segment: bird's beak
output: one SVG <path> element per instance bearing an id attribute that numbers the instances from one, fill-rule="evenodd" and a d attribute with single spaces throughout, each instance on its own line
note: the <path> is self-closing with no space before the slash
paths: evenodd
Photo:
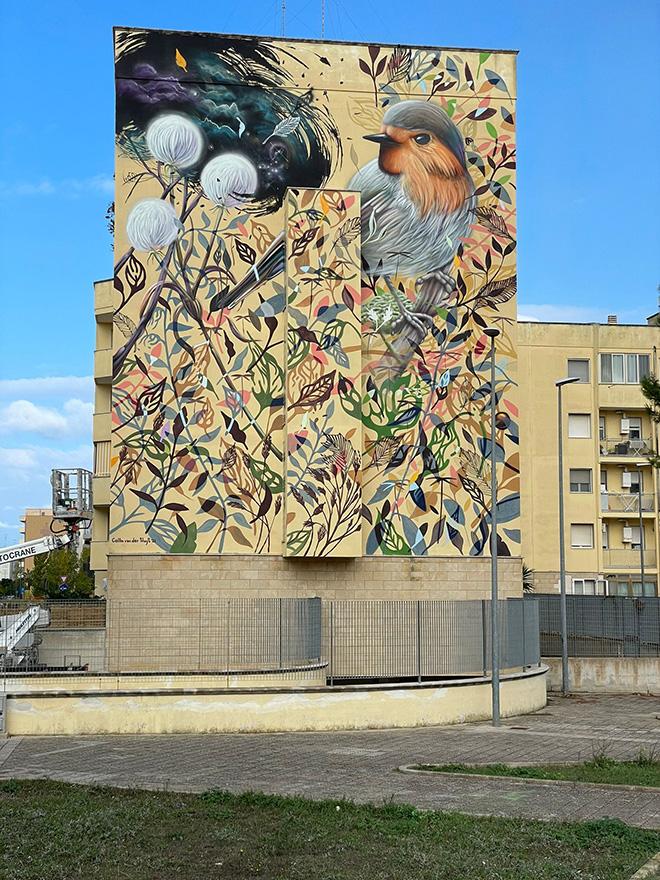
<path id="1" fill-rule="evenodd" d="M 363 140 L 364 139 L 383 145 L 398 145 L 398 142 L 396 141 L 387 134 L 381 131 L 380 133 L 363 136 Z"/>

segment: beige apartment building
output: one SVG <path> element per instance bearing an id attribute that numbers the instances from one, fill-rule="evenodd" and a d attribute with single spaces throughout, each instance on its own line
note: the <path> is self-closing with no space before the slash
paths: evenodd
<path id="1" fill-rule="evenodd" d="M 19 517 L 20 524 L 19 531 L 22 541 L 27 542 L 51 535 L 51 524 L 53 520 L 53 513 L 51 508 L 40 509 L 26 508 L 24 514 Z M 32 570 L 34 566 L 34 559 L 29 557 L 22 560 L 23 568 L 25 572 Z"/>
<path id="2" fill-rule="evenodd" d="M 96 572 L 97 589 L 101 584 L 107 573 L 108 535 L 110 496 L 111 424 L 113 304 L 113 280 L 104 280 L 94 283 L 96 332 L 94 363 L 95 394 L 93 424 L 94 459 L 93 470 L 93 497 L 94 513 L 92 525 L 92 540 L 90 554 L 90 569 Z"/>
<path id="3" fill-rule="evenodd" d="M 520 397 L 522 554 L 526 565 L 533 568 L 536 592 L 551 592 L 559 588 L 558 473 L 558 407 L 556 381 L 573 375 L 580 381 L 562 388 L 565 532 L 567 591 L 574 594 L 658 595 L 658 473 L 647 464 L 647 453 L 658 449 L 657 426 L 650 421 L 640 386 L 640 376 L 657 372 L 657 348 L 660 343 L 660 328 L 652 317 L 647 325 L 619 325 L 613 315 L 608 324 L 518 323 Z M 644 564 L 644 585 L 641 581 L 642 552 Z"/>

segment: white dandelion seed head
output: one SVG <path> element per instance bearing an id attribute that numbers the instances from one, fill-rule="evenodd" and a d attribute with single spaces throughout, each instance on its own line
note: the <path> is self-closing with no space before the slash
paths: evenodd
<path id="1" fill-rule="evenodd" d="M 225 153 L 209 161 L 202 170 L 200 179 L 203 191 L 208 198 L 215 203 L 224 207 L 232 207 L 242 204 L 250 199 L 254 194 L 258 185 L 258 176 L 256 167 L 247 157 L 239 153 Z"/>
<path id="2" fill-rule="evenodd" d="M 176 209 L 171 203 L 157 198 L 145 198 L 136 203 L 129 213 L 126 225 L 126 232 L 131 245 L 138 251 L 150 251 L 167 247 L 174 241 L 182 228 Z"/>
<path id="3" fill-rule="evenodd" d="M 155 158 L 164 163 L 181 168 L 188 168 L 200 160 L 204 147 L 204 137 L 200 128 L 191 118 L 176 114 L 163 114 L 155 118 L 148 126 L 146 132 L 146 141 L 148 149 Z"/>

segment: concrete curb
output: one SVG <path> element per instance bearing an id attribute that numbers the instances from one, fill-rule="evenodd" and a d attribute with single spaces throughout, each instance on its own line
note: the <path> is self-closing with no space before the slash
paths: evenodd
<path id="1" fill-rule="evenodd" d="M 655 874 L 660 870 L 660 852 L 654 856 L 637 871 L 629 880 L 642 880 Z"/>
<path id="2" fill-rule="evenodd" d="M 495 780 L 513 783 L 536 784 L 548 786 L 567 786 L 573 788 L 599 789 L 640 792 L 650 792 L 660 795 L 660 787 L 650 786 L 639 786 L 620 784 L 599 783 L 564 780 L 556 780 L 506 776 L 425 770 L 414 769 L 411 765 L 401 765 L 396 770 L 405 773 L 441 777 L 441 776 L 485 780 Z M 530 761 L 529 766 L 533 766 Z"/>

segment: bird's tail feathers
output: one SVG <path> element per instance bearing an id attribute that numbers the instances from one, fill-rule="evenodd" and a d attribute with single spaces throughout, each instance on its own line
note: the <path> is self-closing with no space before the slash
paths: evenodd
<path id="1" fill-rule="evenodd" d="M 286 258 L 286 249 L 284 233 L 280 233 L 274 240 L 266 251 L 238 283 L 228 292 L 226 301 L 223 307 L 230 308 L 234 306 L 264 282 L 271 280 L 284 271 Z"/>

